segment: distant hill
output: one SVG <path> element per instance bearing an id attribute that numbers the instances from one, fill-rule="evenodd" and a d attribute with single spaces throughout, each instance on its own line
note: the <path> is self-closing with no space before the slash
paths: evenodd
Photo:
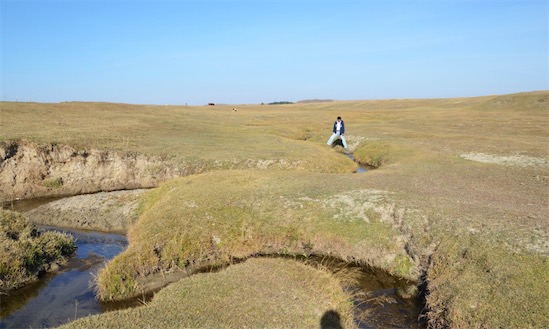
<path id="1" fill-rule="evenodd" d="M 267 104 L 269 105 L 280 105 L 293 104 L 293 102 L 287 101 L 276 101 L 278 102 L 273 102 Z"/>
<path id="2" fill-rule="evenodd" d="M 333 100 L 331 99 L 306 99 L 308 100 L 303 100 L 296 102 L 299 103 L 312 103 L 329 102 L 333 102 Z"/>

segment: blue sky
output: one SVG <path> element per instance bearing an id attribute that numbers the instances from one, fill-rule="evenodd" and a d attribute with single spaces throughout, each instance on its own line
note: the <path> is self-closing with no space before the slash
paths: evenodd
<path id="1" fill-rule="evenodd" d="M 346 100 L 400 98 L 428 98 L 474 96 L 549 89 L 549 0 L 420 0 L 414 1 L 368 0 L 255 0 L 187 0 L 176 1 L 84 0 L 61 1 L 43 0 L 0 0 L 1 72 L 1 100 L 52 102 L 67 101 L 100 101 L 145 104 L 178 104 L 201 105 L 209 102 L 234 104 L 300 100 L 313 98 Z"/>

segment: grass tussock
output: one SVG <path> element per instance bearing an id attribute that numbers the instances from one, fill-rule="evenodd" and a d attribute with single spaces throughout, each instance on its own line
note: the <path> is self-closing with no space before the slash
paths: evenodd
<path id="1" fill-rule="evenodd" d="M 40 273 L 48 269 L 51 262 L 59 261 L 73 253 L 76 248 L 74 241 L 71 236 L 56 232 L 39 232 L 22 214 L 7 210 L 0 209 L 0 291 L 5 291 L 18 288 L 30 281 L 35 280 Z"/>
<path id="2" fill-rule="evenodd" d="M 345 328 L 353 328 L 352 303 L 337 281 L 328 273 L 292 260 L 262 258 L 264 259 L 250 259 L 243 263 L 231 266 L 220 272 L 195 275 L 170 285 L 155 295 L 153 300 L 146 305 L 138 308 L 112 312 L 101 315 L 82 318 L 61 328 L 69 328 L 212 328 L 319 328 L 324 315 L 331 311 L 339 316 L 339 325 Z"/>
<path id="3" fill-rule="evenodd" d="M 377 266 L 403 277 L 414 278 L 415 265 L 403 261 L 407 256 L 398 231 L 393 229 L 392 225 L 381 220 L 380 210 L 383 204 L 390 202 L 387 194 L 381 191 L 362 189 L 350 176 L 342 180 L 337 175 L 307 174 L 277 171 L 264 172 L 250 171 L 227 171 L 210 173 L 174 180 L 145 195 L 139 220 L 129 231 L 130 244 L 127 250 L 113 260 L 99 275 L 99 285 L 102 299 L 117 299 L 140 293 L 141 278 L 162 271 L 199 268 L 206 265 L 227 263 L 234 258 L 244 258 L 257 254 L 310 254 L 329 255 Z M 331 186 L 328 191 L 323 186 Z"/>

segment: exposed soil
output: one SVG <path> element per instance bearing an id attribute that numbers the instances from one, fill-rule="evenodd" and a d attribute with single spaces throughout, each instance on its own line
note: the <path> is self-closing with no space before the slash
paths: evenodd
<path id="1" fill-rule="evenodd" d="M 125 233 L 130 225 L 137 219 L 137 215 L 136 211 L 139 198 L 145 190 L 138 190 L 107 192 L 69 197 L 48 203 L 27 212 L 26 214 L 31 221 L 37 224 L 68 228 L 82 229 L 107 232 Z"/>
<path id="2" fill-rule="evenodd" d="M 7 201 L 58 195 L 76 195 L 104 191 L 110 191 L 156 187 L 159 182 L 187 174 L 161 158 L 142 155 L 129 154 L 113 151 L 89 150 L 79 150 L 66 145 L 41 145 L 31 142 L 23 141 L 0 142 L 0 184 L 2 188 L 0 192 L 0 202 Z"/>
<path id="3" fill-rule="evenodd" d="M 521 166 L 521 167 L 537 165 L 544 166 L 549 166 L 549 159 L 540 157 L 535 157 L 523 155 L 510 155 L 506 156 L 486 154 L 482 153 L 467 153 L 460 156 L 468 160 L 475 161 L 485 163 L 491 163 L 500 165 L 515 166 Z"/>

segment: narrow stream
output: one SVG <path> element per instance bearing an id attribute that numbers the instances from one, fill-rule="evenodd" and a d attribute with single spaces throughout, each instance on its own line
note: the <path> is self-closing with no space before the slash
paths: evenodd
<path id="1" fill-rule="evenodd" d="M 95 297 L 93 282 L 99 270 L 106 262 L 125 249 L 127 245 L 127 239 L 124 235 L 68 230 L 62 230 L 73 235 L 76 240 L 77 249 L 75 255 L 58 272 L 48 273 L 34 283 L 21 289 L 11 291 L 0 299 L 0 328 L 46 328 L 60 325 L 84 316 L 101 313 L 107 310 L 118 308 L 116 304 L 101 303 Z M 55 228 L 41 228 L 45 230 L 50 230 Z"/>
<path id="2" fill-rule="evenodd" d="M 94 289 L 94 280 L 99 270 L 111 259 L 126 248 L 128 242 L 124 235 L 102 233 L 90 231 L 69 230 L 50 227 L 40 227 L 45 230 L 57 230 L 70 233 L 76 238 L 77 252 L 59 271 L 46 274 L 36 282 L 25 287 L 11 292 L 7 295 L 0 296 L 0 329 L 9 328 L 45 328 L 54 327 L 88 315 L 97 314 L 113 310 L 139 306 L 143 304 L 137 299 L 132 301 L 103 303 L 97 300 Z M 425 328 L 426 324 L 418 321 L 423 306 L 418 298 L 406 296 L 402 292 L 407 290 L 413 284 L 391 276 L 379 270 L 361 268 L 341 261 L 311 258 L 301 259 L 296 259 L 312 265 L 319 264 L 332 270 L 337 275 L 354 276 L 353 283 L 345 286 L 346 291 L 353 295 L 356 309 L 356 324 L 361 328 Z M 53 200 L 50 199 L 38 199 L 21 201 L 11 204 L 7 208 L 19 211 L 26 211 Z"/>
<path id="3" fill-rule="evenodd" d="M 358 162 L 356 160 L 353 154 L 351 153 L 345 153 L 346 156 L 358 164 L 358 168 L 356 172 L 357 173 L 364 173 L 368 171 L 368 169 L 367 167 L 362 165 Z"/>

